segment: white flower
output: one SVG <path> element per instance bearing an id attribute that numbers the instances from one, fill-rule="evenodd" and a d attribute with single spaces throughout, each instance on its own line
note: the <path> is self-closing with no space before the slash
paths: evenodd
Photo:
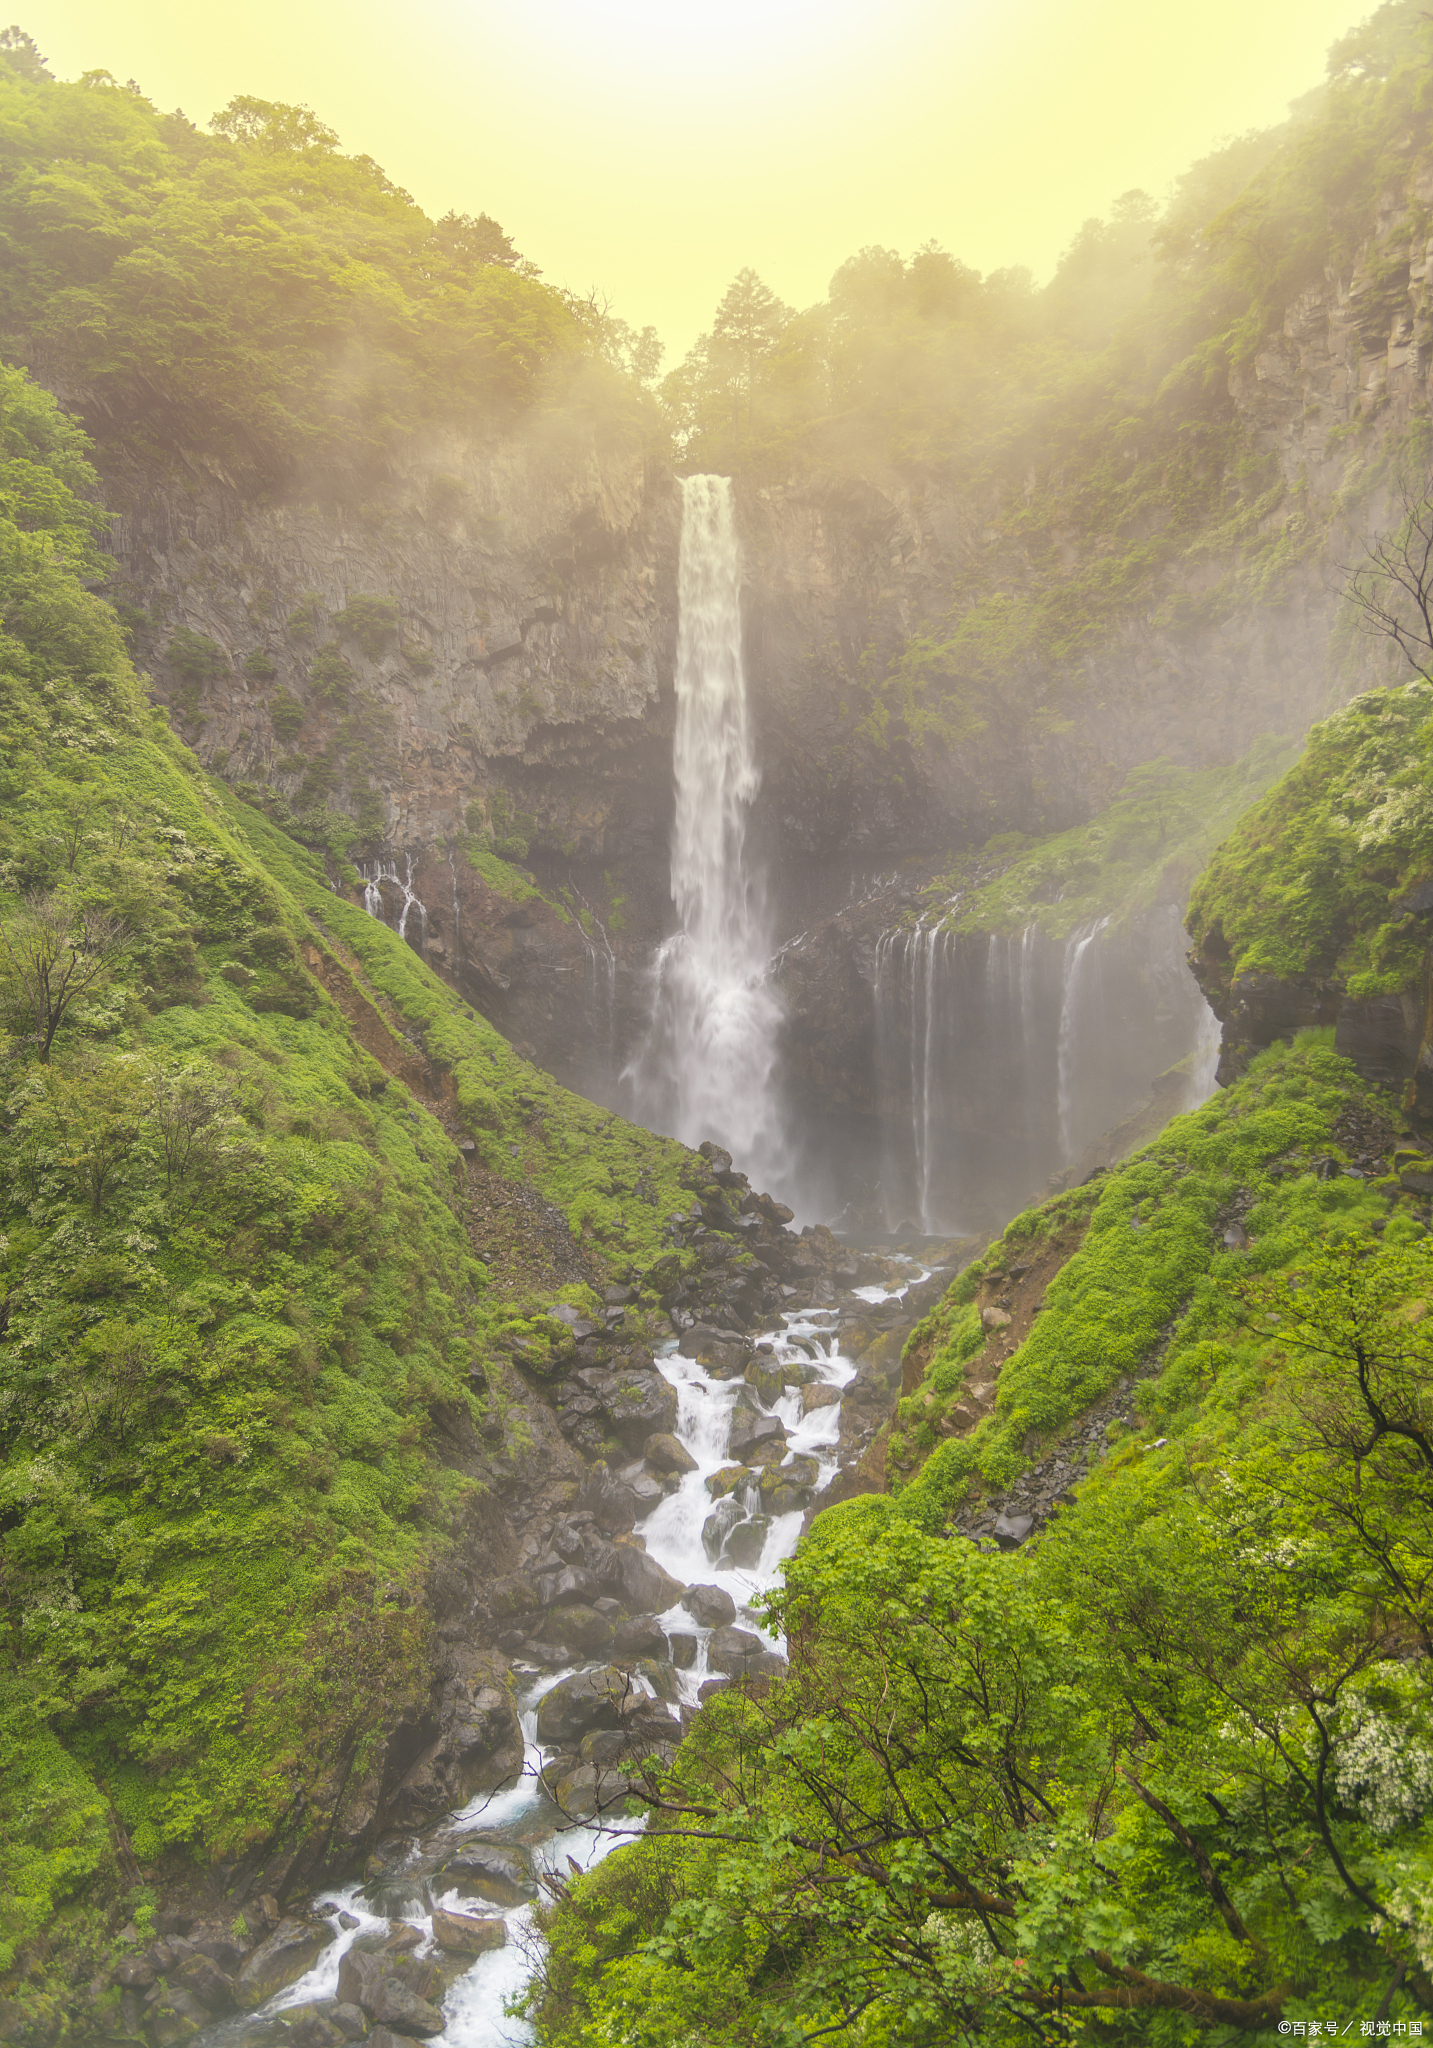
<path id="1" fill-rule="evenodd" d="M 1333 1765 L 1334 1782 L 1341 1802 L 1352 1807 L 1379 1833 L 1389 1833 L 1397 1826 L 1422 1814 L 1433 1800 L 1433 1753 L 1405 1723 L 1394 1722 L 1357 1700 L 1346 1710 L 1345 1724 Z"/>

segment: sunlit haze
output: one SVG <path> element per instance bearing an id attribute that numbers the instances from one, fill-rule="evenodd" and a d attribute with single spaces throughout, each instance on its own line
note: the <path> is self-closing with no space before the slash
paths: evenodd
<path id="1" fill-rule="evenodd" d="M 553 283 L 600 294 L 633 325 L 656 324 L 673 363 L 686 350 L 737 268 L 751 264 L 788 304 L 811 303 L 844 257 L 872 242 L 908 252 L 931 238 L 981 270 L 1021 264 L 1045 276 L 1083 220 L 1135 185 L 1160 195 L 1183 168 L 1226 136 L 1283 118 L 1289 101 L 1320 82 L 1327 45 L 1355 22 L 1347 0 L 1213 0 L 1196 15 L 1119 0 L 889 1 L 880 8 L 850 0 L 629 0 L 619 6 L 536 0 L 518 9 L 422 0 L 406 9 L 252 0 L 244 9 L 198 11 L 175 0 L 32 0 L 21 18 L 61 77 L 103 67 L 201 123 L 238 92 L 309 104 L 339 132 L 344 148 L 369 153 L 431 213 L 489 211 Z"/>

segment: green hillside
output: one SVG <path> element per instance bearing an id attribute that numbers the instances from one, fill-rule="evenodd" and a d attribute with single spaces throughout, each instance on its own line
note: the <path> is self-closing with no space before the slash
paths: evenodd
<path id="1" fill-rule="evenodd" d="M 91 479 L 79 434 L 19 371 L 0 370 L 0 984 L 7 1036 L 0 1043 L 0 1702 L 0 1980 L 42 1929 L 64 1977 L 148 1894 L 134 1874 L 160 1885 L 338 1829 L 388 1728 L 427 1693 L 434 1621 L 424 1587 L 476 1514 L 485 1484 L 470 1466 L 523 1450 L 522 1389 L 503 1362 L 518 1335 L 536 1356 L 559 1332 L 540 1310 L 560 1296 L 595 1309 L 591 1284 L 640 1271 L 679 1192 L 682 1148 L 618 1123 L 529 1068 L 387 929 L 333 895 L 320 862 L 207 779 L 141 694 L 114 614 L 82 584 L 97 573 Z M 496 1260 L 474 1255 L 479 1211 L 510 1187 L 539 1194 L 571 1248 L 564 1272 L 500 1234 Z"/>

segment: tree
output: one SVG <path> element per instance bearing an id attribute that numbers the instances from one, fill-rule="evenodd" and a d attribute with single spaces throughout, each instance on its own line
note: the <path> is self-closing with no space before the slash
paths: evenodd
<path id="1" fill-rule="evenodd" d="M 21 78 L 32 84 L 50 84 L 54 81 L 47 67 L 47 61 L 41 54 L 32 38 L 15 24 L 0 32 L 0 62 Z"/>
<path id="2" fill-rule="evenodd" d="M 1400 516 L 1392 530 L 1366 544 L 1364 561 L 1347 577 L 1346 593 L 1363 631 L 1392 641 L 1416 675 L 1433 677 L 1433 467 L 1419 477 L 1406 468 L 1399 473 L 1392 498 Z"/>
<path id="3" fill-rule="evenodd" d="M 315 152 L 325 154 L 337 150 L 339 135 L 305 106 L 271 102 L 248 95 L 239 95 L 211 119 L 210 126 L 214 133 L 231 141 L 274 154 Z"/>
<path id="4" fill-rule="evenodd" d="M 123 920 L 94 906 L 75 902 L 63 893 L 32 891 L 24 897 L 20 911 L 0 928 L 0 949 L 3 953 L 11 1009 L 19 1015 L 42 1063 L 48 1062 L 55 1035 L 72 1010 L 105 983 L 132 936 Z"/>
<path id="5" fill-rule="evenodd" d="M 204 1068 L 194 1066 L 155 1078 L 150 1088 L 149 1113 L 158 1136 L 164 1163 L 166 1194 L 196 1173 L 212 1177 L 220 1164 L 227 1142 L 239 1127 L 232 1087 L 221 1077 Z"/>
<path id="6" fill-rule="evenodd" d="M 435 224 L 430 243 L 442 256 L 449 267 L 463 272 L 489 265 L 513 268 L 524 262 L 511 239 L 494 219 L 484 212 L 475 217 L 450 211 Z"/>
<path id="7" fill-rule="evenodd" d="M 746 400 L 748 433 L 754 428 L 756 392 L 761 364 L 773 351 L 792 315 L 750 267 L 742 269 L 727 291 L 715 315 L 708 351 L 711 364 L 726 380 L 733 399 L 733 433 L 740 435 L 740 408 L 742 397 Z"/>

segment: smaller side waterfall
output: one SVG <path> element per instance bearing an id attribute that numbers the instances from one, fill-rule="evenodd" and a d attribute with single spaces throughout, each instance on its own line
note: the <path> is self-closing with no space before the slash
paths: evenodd
<path id="1" fill-rule="evenodd" d="M 1077 1058 L 1079 1033 L 1093 1023 L 1097 1028 L 1103 1024 L 1103 980 L 1100 956 L 1094 944 L 1111 920 L 1106 916 L 1080 928 L 1066 941 L 1057 1053 L 1059 1131 L 1062 1163 L 1067 1165 L 1075 1158 L 1076 1096 L 1079 1070 Z"/>
<path id="2" fill-rule="evenodd" d="M 358 863 L 358 872 L 364 883 L 364 906 L 369 915 L 388 924 L 408 943 L 421 952 L 425 948 L 427 939 L 427 914 L 425 906 L 412 888 L 413 862 L 411 854 L 404 854 L 404 872 L 400 875 L 396 860 L 390 859 L 369 863 Z M 390 896 L 385 895 L 385 887 L 396 899 L 396 906 L 390 913 Z M 410 936 L 410 922 L 417 920 Z M 456 913 L 456 883 L 455 879 L 455 917 Z"/>
<path id="3" fill-rule="evenodd" d="M 1162 905 L 1120 929 L 1107 916 L 1078 927 L 1067 939 L 1048 939 L 1034 923 L 1013 934 L 957 934 L 931 920 L 885 932 L 876 947 L 874 994 L 877 1080 L 881 1105 L 880 1215 L 885 1228 L 956 1234 L 982 1228 L 1035 1198 L 1053 1177 L 1072 1168 L 1146 1102 L 1155 1079 L 1185 1059 L 1190 1065 L 1181 1094 L 1167 1103 L 1170 1111 L 1195 1107 L 1213 1091 L 1219 1029 L 1184 962 L 1185 942 L 1177 908 Z"/>

